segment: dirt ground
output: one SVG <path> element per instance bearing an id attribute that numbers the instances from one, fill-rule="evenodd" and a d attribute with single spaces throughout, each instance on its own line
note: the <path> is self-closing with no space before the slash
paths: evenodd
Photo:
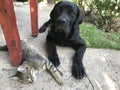
<path id="1" fill-rule="evenodd" d="M 32 84 L 23 84 L 17 81 L 11 80 L 10 79 L 11 76 L 15 74 L 16 70 L 16 67 L 11 66 L 10 59 L 8 52 L 4 51 L 0 51 L 0 90 L 93 90 L 92 86 L 87 78 L 82 78 L 84 79 L 78 80 L 74 79 L 71 74 L 72 58 L 74 54 L 75 53 L 73 49 L 67 47 L 63 47 L 57 46 L 57 50 L 61 63 L 59 67 L 58 68 L 63 72 L 63 76 L 64 82 L 63 86 L 58 85 L 51 76 L 50 74 L 45 71 L 40 70 L 39 76 L 36 82 Z M 120 51 L 115 50 L 103 49 L 99 49 L 87 48 L 86 52 L 84 56 L 84 65 L 89 78 L 94 86 L 94 90 L 120 90 Z M 30 15 L 29 12 L 29 5 L 27 4 L 15 4 L 15 9 L 17 21 L 20 37 L 21 39 L 25 40 L 29 43 L 33 45 L 45 56 L 47 57 L 45 41 L 46 36 L 47 32 L 39 34 L 38 37 L 31 37 Z M 39 26 L 40 26 L 46 21 L 49 19 L 49 14 L 52 8 L 52 6 L 51 5 L 39 4 Z M 1 29 L 0 32 L 0 45 L 4 45 L 5 43 L 4 37 Z"/>

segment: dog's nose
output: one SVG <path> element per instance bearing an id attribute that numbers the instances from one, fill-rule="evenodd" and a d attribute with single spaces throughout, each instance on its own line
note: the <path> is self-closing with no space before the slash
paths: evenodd
<path id="1" fill-rule="evenodd" d="M 62 18 L 61 18 L 56 21 L 60 24 L 65 24 L 66 23 L 66 19 Z"/>

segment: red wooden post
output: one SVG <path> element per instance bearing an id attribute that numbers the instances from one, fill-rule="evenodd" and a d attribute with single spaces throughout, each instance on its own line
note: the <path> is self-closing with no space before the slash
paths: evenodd
<path id="1" fill-rule="evenodd" d="M 31 19 L 31 24 L 32 32 L 32 36 L 36 37 L 38 34 L 38 0 L 30 0 L 30 5 Z"/>
<path id="2" fill-rule="evenodd" d="M 18 30 L 16 22 L 16 18 L 15 16 L 13 4 L 12 0 L 0 0 L 0 23 L 2 27 L 2 28 L 5 38 L 9 52 L 11 60 L 11 62 L 13 66 L 17 66 L 20 65 L 22 58 L 22 51 L 20 41 Z"/>

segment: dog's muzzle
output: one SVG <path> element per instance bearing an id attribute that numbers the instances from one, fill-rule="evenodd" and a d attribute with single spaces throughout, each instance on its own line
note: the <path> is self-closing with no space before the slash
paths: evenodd
<path id="1" fill-rule="evenodd" d="M 58 32 L 65 33 L 65 31 L 67 27 L 67 20 L 64 18 L 59 18 L 56 20 L 55 27 L 55 31 Z"/>
<path id="2" fill-rule="evenodd" d="M 58 24 L 65 25 L 67 22 L 68 21 L 64 18 L 58 18 L 57 21 Z"/>

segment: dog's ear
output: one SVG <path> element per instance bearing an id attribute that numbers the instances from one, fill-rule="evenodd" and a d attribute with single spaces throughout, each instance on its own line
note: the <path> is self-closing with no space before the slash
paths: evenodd
<path id="1" fill-rule="evenodd" d="M 57 10 L 60 6 L 63 1 L 61 1 L 57 3 L 52 10 L 50 14 L 50 16 L 53 20 L 55 16 L 55 14 Z"/>
<path id="2" fill-rule="evenodd" d="M 76 18 L 73 25 L 73 32 L 75 32 L 79 33 L 79 23 L 80 25 L 83 21 L 83 17 L 81 13 L 79 7 L 77 13 Z"/>
<path id="3" fill-rule="evenodd" d="M 79 8 L 77 6 L 77 11 L 76 18 L 74 22 L 72 31 L 71 32 L 70 36 L 74 34 L 72 33 L 79 33 L 79 23 L 80 25 L 83 21 L 83 17 L 81 13 Z"/>
<path id="4" fill-rule="evenodd" d="M 69 37 L 73 36 L 71 35 L 77 35 L 74 33 L 79 33 L 79 23 L 80 25 L 83 21 L 83 17 L 81 13 L 79 8 L 77 6 L 77 12 L 76 17 L 73 24 L 73 29 L 72 29 L 70 34 Z"/>
<path id="5" fill-rule="evenodd" d="M 83 22 L 83 16 L 79 8 L 78 9 L 76 17 L 75 23 L 79 25 L 80 24 Z"/>

